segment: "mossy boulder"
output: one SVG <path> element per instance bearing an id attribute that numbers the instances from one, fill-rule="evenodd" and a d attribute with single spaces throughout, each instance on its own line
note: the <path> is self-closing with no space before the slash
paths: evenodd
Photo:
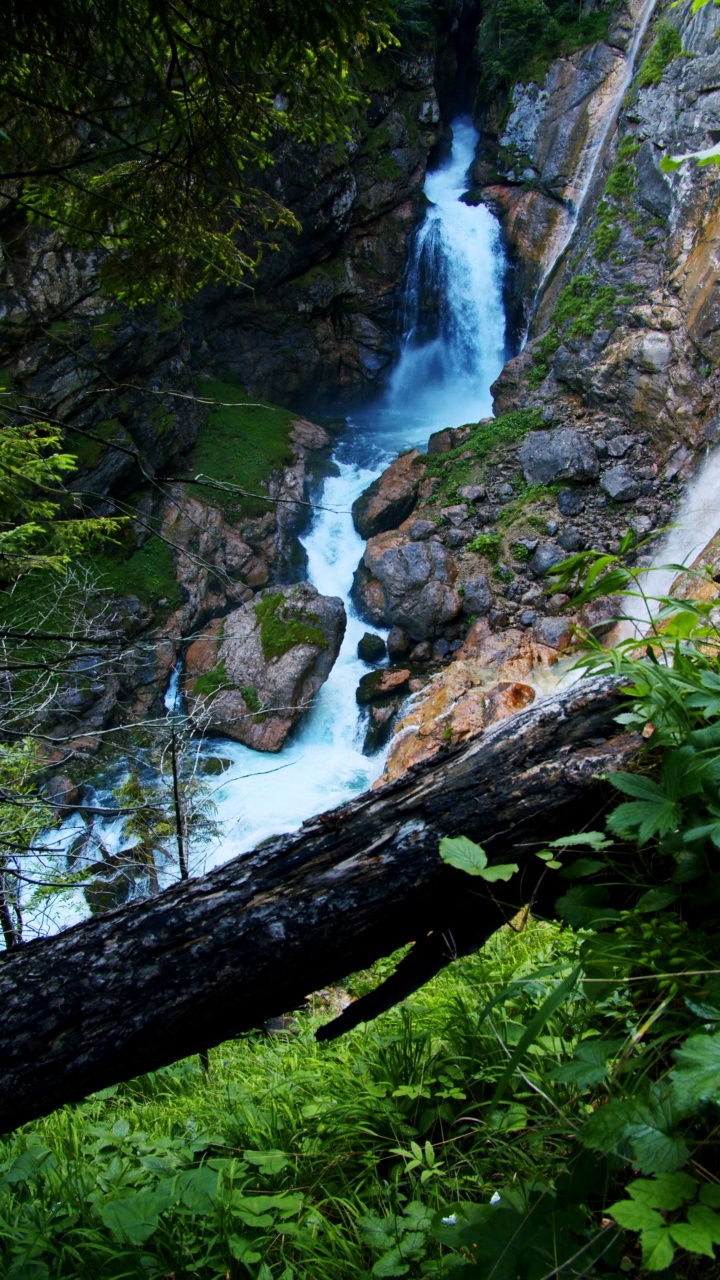
<path id="1" fill-rule="evenodd" d="M 225 735 L 259 751 L 280 751 L 292 727 L 309 707 L 330 672 L 338 654 L 346 626 L 345 609 L 341 599 L 322 596 L 310 583 L 302 583 L 284 587 L 269 588 L 216 624 L 187 651 L 185 670 L 186 695 L 191 719 L 206 732 Z"/>

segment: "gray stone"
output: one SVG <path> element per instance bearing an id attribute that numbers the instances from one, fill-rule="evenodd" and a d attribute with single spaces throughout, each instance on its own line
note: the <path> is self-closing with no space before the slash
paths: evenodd
<path id="1" fill-rule="evenodd" d="M 473 532 L 456 528 L 451 528 L 448 532 L 445 538 L 445 542 L 449 547 L 456 548 L 466 545 L 472 540 Z"/>
<path id="2" fill-rule="evenodd" d="M 598 477 L 599 465 L 596 451 L 588 437 L 572 429 L 559 429 L 555 431 L 533 431 L 528 434 L 519 451 L 519 457 L 527 484 L 549 484 L 558 480 L 572 480 L 583 483 L 590 483 Z"/>
<path id="3" fill-rule="evenodd" d="M 429 641 L 422 641 L 413 648 L 409 655 L 409 660 L 414 663 L 421 662 L 425 662 L 429 661 L 432 655 L 432 647 Z"/>
<path id="4" fill-rule="evenodd" d="M 486 485 L 469 485 L 458 487 L 458 495 L 465 501 L 473 504 L 487 497 Z"/>
<path id="5" fill-rule="evenodd" d="M 374 633 L 366 632 L 358 643 L 357 650 L 358 657 L 363 661 L 373 665 L 382 661 L 386 655 L 387 651 L 386 643 L 382 637 Z"/>
<path id="6" fill-rule="evenodd" d="M 557 521 L 553 519 L 548 520 L 546 525 L 547 533 L 553 538 L 557 533 L 559 526 Z"/>
<path id="7" fill-rule="evenodd" d="M 543 577 L 555 566 L 566 558 L 566 552 L 554 544 L 550 543 L 540 543 L 530 562 L 530 570 L 538 577 Z"/>
<path id="8" fill-rule="evenodd" d="M 562 649 L 566 648 L 572 639 L 572 621 L 562 617 L 545 617 L 538 622 L 535 631 L 538 640 L 543 644 L 551 648 Z"/>
<path id="9" fill-rule="evenodd" d="M 633 501 L 640 495 L 640 488 L 637 482 L 627 467 L 622 464 L 605 472 L 600 481 L 602 487 L 605 492 L 614 502 L 628 502 Z"/>
<path id="10" fill-rule="evenodd" d="M 568 552 L 574 552 L 582 550 L 586 544 L 586 539 L 578 528 L 571 526 L 566 526 L 560 533 L 558 539 L 561 546 Z"/>
<path id="11" fill-rule="evenodd" d="M 189 714 L 194 724 L 203 730 L 235 739 L 256 750 L 278 752 L 295 722 L 308 710 L 316 693 L 329 675 L 340 648 L 346 625 L 345 609 L 341 599 L 321 596 L 310 583 L 300 583 L 290 586 L 268 588 L 223 619 L 222 632 L 200 637 L 187 651 L 184 678 Z M 273 626 L 275 649 L 266 653 L 268 622 Z M 270 605 L 269 618 L 258 614 L 259 605 Z M 283 641 L 283 630 L 287 638 L 287 648 L 278 652 L 278 643 Z"/>
<path id="12" fill-rule="evenodd" d="M 440 662 L 449 656 L 450 652 L 450 645 L 448 641 L 441 637 L 435 641 L 432 647 L 432 655 L 433 661 Z"/>
<path id="13" fill-rule="evenodd" d="M 634 437 L 629 435 L 618 435 L 609 441 L 608 446 L 608 453 L 613 458 L 621 458 L 625 456 L 634 443 Z"/>
<path id="14" fill-rule="evenodd" d="M 558 508 L 561 514 L 566 517 L 570 516 L 574 516 L 582 512 L 585 507 L 585 502 L 583 498 L 580 494 L 573 490 L 565 489 L 558 494 L 557 501 Z"/>
<path id="15" fill-rule="evenodd" d="M 538 614 L 533 610 L 525 610 L 520 616 L 520 622 L 523 627 L 531 627 L 535 622 Z"/>
<path id="16" fill-rule="evenodd" d="M 418 519 L 414 521 L 410 527 L 410 535 L 413 540 L 424 540 L 437 531 L 437 527 L 435 523 L 429 520 Z"/>
<path id="17" fill-rule="evenodd" d="M 457 528 L 467 519 L 468 509 L 466 504 L 458 504 L 451 506 L 442 508 L 440 513 L 444 521 Z"/>
<path id="18" fill-rule="evenodd" d="M 435 539 L 419 542 L 407 541 L 402 532 L 382 534 L 370 540 L 353 582 L 352 595 L 362 615 L 376 625 L 400 625 L 414 641 L 431 638 L 438 633 L 461 612 L 462 602 L 456 586 L 457 566 L 451 554 L 443 544 Z"/>
<path id="19" fill-rule="evenodd" d="M 652 215 L 665 221 L 669 219 L 672 207 L 672 196 L 670 186 L 660 167 L 660 152 L 655 147 L 650 139 L 645 139 L 635 158 L 637 177 L 637 198 L 641 206 Z"/>
<path id="20" fill-rule="evenodd" d="M 483 617 L 487 614 L 492 604 L 492 593 L 489 587 L 486 575 L 480 574 L 464 583 L 463 606 L 463 612 L 469 616 Z"/>

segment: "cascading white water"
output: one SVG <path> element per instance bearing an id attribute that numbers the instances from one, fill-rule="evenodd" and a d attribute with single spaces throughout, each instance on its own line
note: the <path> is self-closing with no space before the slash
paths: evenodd
<path id="1" fill-rule="evenodd" d="M 666 595 L 681 568 L 690 566 L 720 529 L 720 502 L 718 498 L 718 481 L 720 474 L 720 448 L 715 448 L 708 456 L 694 477 L 689 481 L 681 503 L 670 528 L 653 555 L 651 564 L 638 580 L 638 596 L 634 595 L 624 601 L 623 612 L 628 621 L 621 623 L 614 636 L 615 640 L 645 633 L 652 615 L 660 607 L 653 603 L 654 599 Z"/>
<path id="2" fill-rule="evenodd" d="M 360 678 L 369 668 L 357 658 L 357 644 L 366 627 L 357 617 L 349 598 L 353 575 L 365 548 L 351 521 L 351 504 L 401 450 L 415 446 L 424 447 L 431 431 L 477 421 L 491 412 L 490 384 L 499 374 L 505 358 L 505 321 L 502 292 L 505 264 L 498 222 L 484 206 L 472 207 L 460 201 L 479 136 L 468 120 L 454 121 L 452 151 L 446 163 L 428 175 L 424 191 L 431 203 L 414 240 L 402 290 L 403 333 L 398 361 L 385 392 L 350 421 L 334 457 L 338 473 L 325 481 L 316 516 L 303 541 L 307 553 L 308 576 L 322 594 L 343 598 L 349 621 L 339 658 L 314 705 L 278 756 L 258 753 L 227 739 L 207 740 L 202 750 L 230 764 L 218 778 L 214 796 L 222 836 L 205 850 L 205 870 L 255 846 L 266 837 L 296 829 L 302 821 L 365 790 L 383 769 L 384 754 L 363 755 L 364 724 L 359 719 L 355 693 Z M 72 891 L 46 915 L 44 906 L 25 914 L 26 937 L 70 925 L 87 912 L 80 892 Z M 84 829 L 81 818 L 75 816 L 47 838 L 59 856 Z M 123 844 L 123 820 L 97 823 L 97 833 L 111 853 Z M 178 669 L 174 670 L 164 703 L 169 716 L 181 714 Z M 113 803 L 110 790 L 98 789 L 97 803 Z M 192 872 L 204 870 L 196 849 Z"/>
<path id="3" fill-rule="evenodd" d="M 305 819 L 365 790 L 383 769 L 383 753 L 368 757 L 362 754 L 364 726 L 359 720 L 355 694 L 359 679 L 369 668 L 357 658 L 357 642 L 367 627 L 356 616 L 348 595 L 364 546 L 354 529 L 350 512 L 353 501 L 401 450 L 424 445 L 432 431 L 476 420 L 491 413 L 490 385 L 500 372 L 505 358 L 505 319 L 502 294 L 505 263 L 498 221 L 484 206 L 473 207 L 461 202 L 479 136 L 469 120 L 454 121 L 452 150 L 447 162 L 427 176 L 424 193 L 432 203 L 415 237 L 403 285 L 401 350 L 386 392 L 352 418 L 335 454 L 338 475 L 325 480 L 320 509 L 303 541 L 308 557 L 308 577 L 323 594 L 343 597 L 348 613 L 348 625 L 340 656 L 315 705 L 279 756 L 262 755 L 225 740 L 214 744 L 218 754 L 230 759 L 233 765 L 219 782 L 215 798 L 224 836 L 208 852 L 207 869 L 272 834 L 293 830 Z"/>

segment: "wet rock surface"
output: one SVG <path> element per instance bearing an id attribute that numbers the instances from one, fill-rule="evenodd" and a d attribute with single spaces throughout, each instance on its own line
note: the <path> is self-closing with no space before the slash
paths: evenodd
<path id="1" fill-rule="evenodd" d="M 418 476 L 415 464 L 419 455 L 416 449 L 401 456 L 352 504 L 353 522 L 358 533 L 366 540 L 378 534 L 397 528 L 412 513 L 417 500 Z"/>
<path id="2" fill-rule="evenodd" d="M 400 625 L 414 641 L 426 640 L 461 613 L 462 601 L 456 586 L 457 566 L 452 556 L 439 540 L 413 542 L 402 531 L 377 535 L 368 542 L 362 562 L 355 575 L 352 591 L 353 599 L 362 616 L 379 625 Z"/>
<path id="3" fill-rule="evenodd" d="M 184 683 L 190 716 L 199 729 L 235 739 L 258 751 L 279 752 L 293 726 L 309 708 L 315 695 L 329 675 L 342 643 L 346 622 L 344 606 L 339 598 L 321 596 L 311 584 L 302 583 L 288 587 L 267 589 L 245 605 L 211 624 L 205 635 L 190 646 L 185 657 Z"/>

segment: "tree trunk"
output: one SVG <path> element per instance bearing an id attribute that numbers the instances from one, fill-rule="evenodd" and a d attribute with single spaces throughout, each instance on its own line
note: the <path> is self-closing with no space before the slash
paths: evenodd
<path id="1" fill-rule="evenodd" d="M 178 884 L 155 899 L 128 905 L 78 925 L 57 936 L 29 943 L 0 958 L 2 1041 L 0 1048 L 0 1131 L 11 1128 L 98 1089 L 205 1049 L 297 1006 L 307 994 L 416 939 L 420 982 L 456 952 L 472 950 L 532 896 L 542 875 L 549 905 L 559 891 L 532 852 L 554 835 L 596 824 L 604 802 L 597 774 L 626 765 L 639 746 L 613 724 L 621 700 L 611 679 L 594 679 L 546 699 L 461 748 L 450 749 L 391 784 L 309 821 L 295 834 L 274 839 L 201 878 Z M 490 885 L 442 865 L 437 850 L 441 836 L 465 834 L 483 844 L 492 860 L 520 862 L 521 872 L 508 883 Z M 381 1007 L 404 994 L 405 980 L 396 979 Z"/>

